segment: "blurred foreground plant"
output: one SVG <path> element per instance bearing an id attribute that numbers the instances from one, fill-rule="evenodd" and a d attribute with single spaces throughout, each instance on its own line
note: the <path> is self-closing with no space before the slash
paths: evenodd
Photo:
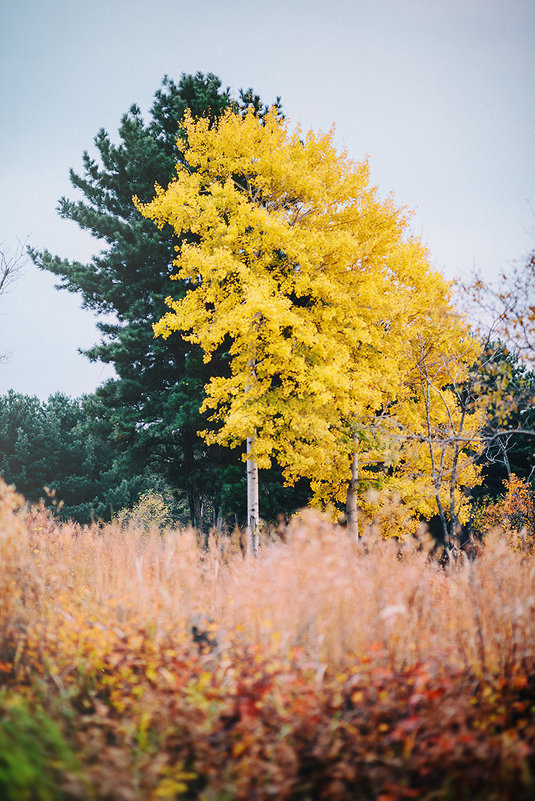
<path id="1" fill-rule="evenodd" d="M 404 543 L 370 537 L 359 544 L 318 515 L 306 512 L 289 525 L 285 542 L 264 543 L 257 560 L 244 555 L 223 537 L 200 548 L 195 531 L 128 530 L 115 524 L 85 527 L 56 523 L 42 510 L 25 510 L 12 492 L 0 484 L 0 685 L 0 736 L 5 770 L 18 769 L 15 799 L 203 799 L 304 799 L 405 798 L 532 799 L 535 768 L 535 560 L 508 547 L 504 537 L 490 536 L 476 561 L 464 559 L 444 569 L 431 559 L 427 543 L 410 538 Z"/>

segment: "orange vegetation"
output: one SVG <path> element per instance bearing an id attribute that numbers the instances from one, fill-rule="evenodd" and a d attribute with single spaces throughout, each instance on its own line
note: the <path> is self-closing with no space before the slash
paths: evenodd
<path id="1" fill-rule="evenodd" d="M 285 542 L 265 542 L 258 558 L 244 557 L 234 540 L 211 537 L 207 549 L 200 546 L 194 531 L 143 532 L 112 525 L 85 527 L 57 524 L 40 509 L 24 509 L 21 499 L 0 485 L 0 794 L 7 799 L 269 799 L 514 799 L 531 799 L 535 790 L 535 559 L 509 547 L 504 537 L 491 535 L 475 561 L 464 557 L 446 570 L 431 558 L 425 543 L 381 540 L 356 544 L 344 532 L 310 513 L 292 523 Z"/>

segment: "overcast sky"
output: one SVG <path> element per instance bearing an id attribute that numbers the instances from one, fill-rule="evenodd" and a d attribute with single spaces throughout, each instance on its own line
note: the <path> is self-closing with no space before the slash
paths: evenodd
<path id="1" fill-rule="evenodd" d="M 67 177 L 70 166 L 79 171 L 83 149 L 92 150 L 94 136 L 102 126 L 115 136 L 122 114 L 136 101 L 146 113 L 164 74 L 179 80 L 181 73 L 212 72 L 234 91 L 251 86 L 268 103 L 280 94 L 287 117 L 305 128 L 326 130 L 336 123 L 336 142 L 358 160 L 369 155 L 373 183 L 385 194 L 393 190 L 397 201 L 415 210 L 413 227 L 431 250 L 433 264 L 449 278 L 477 268 L 488 276 L 509 268 L 535 246 L 535 0 L 187 0 L 94 0 L 89 4 L 71 0 L 0 0 L 2 36 L 0 126 L 0 242 L 14 250 L 18 239 L 70 258 L 87 259 L 100 245 L 55 213 L 59 196 L 74 196 Z M 12 293 L 0 297 L 0 352 L 9 352 L 9 360 L 0 365 L 0 394 L 12 389 L 44 398 L 58 389 L 74 397 L 91 391 L 110 374 L 109 368 L 91 364 L 77 351 L 97 341 L 94 314 L 81 310 L 78 297 L 54 289 L 54 279 L 27 263 Z"/>

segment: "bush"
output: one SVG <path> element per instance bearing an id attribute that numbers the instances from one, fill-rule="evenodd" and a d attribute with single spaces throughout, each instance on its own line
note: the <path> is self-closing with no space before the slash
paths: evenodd
<path id="1" fill-rule="evenodd" d="M 174 523 L 173 519 L 172 508 L 173 500 L 170 494 L 149 490 L 140 494 L 139 498 L 132 508 L 128 509 L 122 509 L 115 518 L 117 523 L 121 526 L 127 526 L 134 529 L 142 529 L 147 531 L 153 527 L 162 530 L 169 527 Z"/>
<path id="2" fill-rule="evenodd" d="M 505 494 L 500 500 L 496 501 L 485 500 L 476 506 L 473 517 L 473 526 L 475 531 L 479 536 L 483 536 L 485 532 L 494 528 L 501 529 L 509 545 L 516 550 L 531 552 L 535 549 L 535 492 L 527 480 L 519 478 L 513 474 L 504 482 Z"/>
<path id="3" fill-rule="evenodd" d="M 55 722 L 40 708 L 31 708 L 25 700 L 15 694 L 7 694 L 4 692 L 0 694 L 0 797 L 5 801 L 54 801 L 70 796 L 69 788 L 78 790 L 83 788 L 78 778 L 75 759 Z"/>
<path id="4" fill-rule="evenodd" d="M 1 797 L 18 800 L 56 798 L 134 801 L 165 799 L 287 799 L 291 801 L 366 799 L 401 801 L 408 798 L 483 801 L 529 801 L 535 793 L 535 558 L 509 548 L 503 537 L 489 537 L 475 561 L 464 557 L 442 569 L 420 542 L 373 539 L 357 543 L 321 517 L 306 513 L 289 527 L 285 542 L 263 542 L 257 560 L 235 549 L 230 538 L 211 538 L 200 545 L 195 531 L 126 530 L 115 524 L 84 527 L 58 523 L 42 510 L 23 510 L 0 486 L 0 682 L 4 687 L 0 705 Z"/>

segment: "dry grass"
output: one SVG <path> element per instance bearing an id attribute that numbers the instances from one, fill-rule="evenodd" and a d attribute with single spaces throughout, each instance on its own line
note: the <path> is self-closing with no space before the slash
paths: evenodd
<path id="1" fill-rule="evenodd" d="M 392 670 L 401 670 L 427 659 L 467 669 L 476 676 L 495 675 L 513 671 L 535 656 L 535 561 L 509 549 L 500 536 L 492 534 L 476 562 L 463 557 L 460 563 L 444 570 L 416 540 L 402 546 L 386 539 L 356 545 L 345 533 L 310 512 L 291 525 L 286 543 L 268 543 L 257 558 L 245 558 L 229 539 L 222 543 L 211 538 L 208 550 L 200 548 L 194 531 L 142 532 L 111 525 L 82 528 L 67 524 L 56 526 L 44 513 L 35 510 L 14 516 L 6 515 L 4 500 L 0 554 L 3 566 L 1 595 L 12 612 L 2 619 L 23 648 L 24 630 L 51 631 L 83 617 L 102 629 L 119 630 L 126 624 L 152 628 L 155 638 L 174 634 L 182 639 L 199 616 L 210 620 L 222 643 L 237 638 L 282 655 L 298 646 L 319 670 L 338 669 L 376 651 Z"/>
<path id="2" fill-rule="evenodd" d="M 476 560 L 462 559 L 444 570 L 430 555 L 428 545 L 415 539 L 404 544 L 378 539 L 355 544 L 343 530 L 308 512 L 291 524 L 285 542 L 265 542 L 258 558 L 244 557 L 237 541 L 212 536 L 206 549 L 193 531 L 142 531 L 114 526 L 57 525 L 42 509 L 24 509 L 22 501 L 0 483 L 0 789 L 10 801 L 57 798 L 138 801 L 142 799 L 280 799 L 341 801 L 358 797 L 388 801 L 466 797 L 479 801 L 532 798 L 535 763 L 535 558 L 509 548 L 502 536 L 491 534 Z M 18 754 L 5 767 L 2 746 Z M 24 761 L 18 792 L 16 767 Z M 65 750 L 64 742 L 73 742 L 74 758 Z"/>

